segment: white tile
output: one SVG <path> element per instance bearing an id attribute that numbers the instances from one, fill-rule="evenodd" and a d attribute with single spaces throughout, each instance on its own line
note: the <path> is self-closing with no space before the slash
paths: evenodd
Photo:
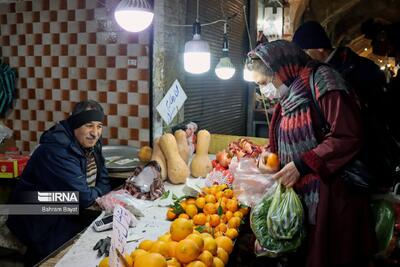
<path id="1" fill-rule="evenodd" d="M 124 80 L 117 80 L 117 91 L 120 92 L 127 92 L 128 85 L 128 81 Z"/>
<path id="2" fill-rule="evenodd" d="M 109 134 L 109 130 L 108 127 L 103 127 L 102 136 L 102 138 L 108 138 Z"/>
<path id="3" fill-rule="evenodd" d="M 46 111 L 54 111 L 54 101 L 52 100 L 44 100 L 44 106 Z M 54 93 L 52 90 L 52 96 L 53 94 L 52 98 L 54 99 Z"/>
<path id="4" fill-rule="evenodd" d="M 139 129 L 139 141 L 148 141 L 149 139 L 149 130 L 147 129 Z"/>
<path id="5" fill-rule="evenodd" d="M 56 44 L 54 44 L 50 46 L 51 54 L 53 56 L 57 56 L 61 54 L 61 46 Z"/>
<path id="6" fill-rule="evenodd" d="M 21 139 L 22 141 L 26 141 L 30 140 L 30 133 L 31 132 L 27 131 L 22 130 L 21 133 Z"/>
<path id="7" fill-rule="evenodd" d="M 73 10 L 77 9 L 77 1 L 82 1 L 80 0 L 71 0 L 67 1 L 68 5 L 67 3 L 67 7 L 69 10 Z"/>
<path id="8" fill-rule="evenodd" d="M 109 44 L 108 46 L 107 44 L 106 51 L 106 55 L 109 56 L 114 56 L 118 55 L 118 52 L 119 46 L 115 44 Z"/>
<path id="9" fill-rule="evenodd" d="M 97 102 L 98 96 L 98 95 L 96 91 L 88 91 L 88 99 L 96 100 Z"/>
<path id="10" fill-rule="evenodd" d="M 127 60 L 128 60 L 126 56 L 117 56 L 115 57 L 116 61 L 116 68 L 126 68 L 127 66 Z"/>
<path id="11" fill-rule="evenodd" d="M 65 116 L 64 118 L 64 114 L 63 112 L 55 111 L 57 112 L 53 112 L 53 121 L 56 122 L 63 120 L 64 120 Z"/>
<path id="12" fill-rule="evenodd" d="M 44 56 L 40 57 L 42 58 L 42 66 L 46 67 L 50 67 L 52 66 L 51 57 L 52 56 Z"/>
<path id="13" fill-rule="evenodd" d="M 145 56 L 140 56 L 142 57 L 138 57 L 138 63 L 137 68 L 140 69 L 148 69 L 149 67 L 149 57 Z"/>
<path id="14" fill-rule="evenodd" d="M 17 33 L 21 33 L 25 32 L 25 28 L 26 30 L 25 25 L 26 24 L 17 24 L 16 28 L 17 32 Z"/>
<path id="15" fill-rule="evenodd" d="M 22 124 L 21 120 L 13 120 L 13 127 L 11 127 L 15 130 L 21 130 L 22 128 Z"/>
<path id="16" fill-rule="evenodd" d="M 95 17 L 97 20 L 100 19 L 108 18 L 107 12 L 105 8 L 96 8 L 95 11 Z"/>
<path id="17" fill-rule="evenodd" d="M 30 110 L 37 110 L 38 108 L 38 101 L 35 99 L 29 99 L 28 101 L 28 105 Z"/>
<path id="18" fill-rule="evenodd" d="M 33 21 L 32 12 L 23 12 L 23 19 L 24 23 L 32 23 Z"/>
<path id="19" fill-rule="evenodd" d="M 132 129 L 135 128 L 139 128 L 140 126 L 140 119 L 137 117 L 128 117 L 128 128 Z"/>
<path id="20" fill-rule="evenodd" d="M 138 83 L 138 92 L 141 93 L 149 93 L 149 89 L 148 82 L 146 81 L 139 80 Z"/>
<path id="21" fill-rule="evenodd" d="M 29 120 L 30 115 L 30 111 L 28 110 L 23 110 L 25 109 L 21 110 L 21 120 Z"/>
<path id="22" fill-rule="evenodd" d="M 50 11 L 44 10 L 43 9 L 40 13 L 40 22 L 49 22 L 50 20 Z"/>
<path id="23" fill-rule="evenodd" d="M 30 121 L 28 122 L 29 128 L 29 130 L 32 131 L 37 131 L 38 129 L 38 125 L 37 121 Z"/>
<path id="24" fill-rule="evenodd" d="M 80 101 L 80 91 L 76 90 L 71 90 L 70 93 L 70 100 L 73 101 Z"/>
<path id="25" fill-rule="evenodd" d="M 136 44 L 128 44 L 127 46 L 127 50 L 128 56 L 136 56 L 140 54 L 141 46 L 142 45 Z"/>
<path id="26" fill-rule="evenodd" d="M 41 33 L 42 31 L 42 23 L 38 22 L 34 22 L 33 24 L 32 22 L 33 29 L 33 33 Z"/>
<path id="27" fill-rule="evenodd" d="M 86 67 L 87 67 L 87 57 L 85 56 L 77 56 L 76 58 L 77 66 L 81 68 Z"/>
<path id="28" fill-rule="evenodd" d="M 128 92 L 127 95 L 128 93 L 128 104 L 133 105 L 138 105 L 139 103 L 139 94 L 137 93 L 132 93 Z"/>
<path id="29" fill-rule="evenodd" d="M 53 0 L 51 1 L 50 2 L 50 10 L 54 10 L 58 11 L 59 9 L 59 2 L 61 1 L 57 1 Z M 70 2 L 69 0 L 68 2 Z"/>
<path id="30" fill-rule="evenodd" d="M 69 38 L 68 33 L 61 33 L 60 36 L 60 44 L 68 44 L 69 42 Z"/>
<path id="31" fill-rule="evenodd" d="M 26 46 L 18 46 L 18 56 L 27 56 L 27 51 Z"/>
<path id="32" fill-rule="evenodd" d="M 108 104 L 118 104 L 118 97 L 116 92 L 107 92 L 107 96 Z"/>
<path id="33" fill-rule="evenodd" d="M 107 117 L 108 125 L 106 126 L 111 127 L 119 127 L 119 117 L 114 115 L 108 115 Z"/>
<path id="34" fill-rule="evenodd" d="M 87 21 L 86 24 L 86 32 L 88 33 L 92 33 L 97 32 L 97 24 L 96 20 L 91 20 L 93 21 Z"/>
<path id="35" fill-rule="evenodd" d="M 86 33 L 78 33 L 77 36 L 79 45 L 80 44 L 87 44 L 89 41 L 89 35 Z"/>
<path id="36" fill-rule="evenodd" d="M 55 100 L 61 101 L 61 90 L 57 89 L 53 89 L 52 92 L 52 99 Z"/>
<path id="37" fill-rule="evenodd" d="M 59 66 L 62 67 L 69 67 L 69 61 L 68 56 L 59 56 Z"/>
<path id="38" fill-rule="evenodd" d="M 15 67 L 19 65 L 19 62 L 18 57 L 11 57 L 9 63 L 12 67 L 16 66 Z M 19 68 L 18 71 L 19 73 Z"/>
<path id="39" fill-rule="evenodd" d="M 36 89 L 35 91 L 36 95 L 36 99 L 40 100 L 44 100 L 44 89 Z M 44 79 L 47 80 L 49 79 Z M 47 90 L 46 86 L 45 87 Z"/>
<path id="40" fill-rule="evenodd" d="M 37 117 L 37 120 L 40 121 L 44 121 L 46 117 L 46 111 L 42 110 L 38 110 L 36 113 Z"/>
<path id="41" fill-rule="evenodd" d="M 34 45 L 34 55 L 37 56 L 42 56 L 43 52 L 42 54 L 43 50 L 43 46 L 41 45 Z"/>
<path id="42" fill-rule="evenodd" d="M 141 105 L 139 105 L 138 114 L 139 117 L 142 118 L 148 118 L 149 116 L 149 106 Z"/>
<path id="43" fill-rule="evenodd" d="M 124 104 L 119 104 L 117 107 L 117 114 L 120 116 L 127 116 L 128 114 L 128 105 Z"/>
<path id="44" fill-rule="evenodd" d="M 128 144 L 129 146 L 139 148 L 140 146 L 140 142 L 135 140 L 128 140 Z"/>
<path id="45" fill-rule="evenodd" d="M 78 22 L 72 21 L 68 21 L 68 33 L 77 33 L 78 31 Z"/>
<path id="46" fill-rule="evenodd" d="M 7 56 L 11 55 L 11 48 L 8 46 L 3 46 L 2 48 L 2 52 L 3 56 Z"/>
<path id="47" fill-rule="evenodd" d="M 127 76 L 128 80 L 132 81 L 133 80 L 139 80 L 139 74 L 137 69 L 135 68 L 128 68 L 127 71 Z"/>
<path id="48" fill-rule="evenodd" d="M 7 13 L 7 24 L 9 25 L 16 24 L 16 13 Z"/>
<path id="49" fill-rule="evenodd" d="M 70 103 L 71 105 L 70 101 L 61 101 L 61 109 L 63 112 L 67 112 L 67 113 L 71 112 Z"/>
<path id="50" fill-rule="evenodd" d="M 77 9 L 75 12 L 75 20 L 78 21 L 86 21 L 86 9 Z"/>
<path id="51" fill-rule="evenodd" d="M 96 68 L 87 68 L 87 79 L 96 79 L 97 77 L 97 72 Z"/>
<path id="52" fill-rule="evenodd" d="M 150 34 L 149 30 L 145 30 L 139 33 L 139 44 L 145 44 L 143 45 L 149 44 L 149 32 Z"/>
<path id="53" fill-rule="evenodd" d="M 22 99 L 28 99 L 28 90 L 29 89 L 21 88 L 19 92 L 21 100 Z"/>
<path id="54" fill-rule="evenodd" d="M 45 78 L 44 77 L 43 82 L 44 89 L 53 89 L 53 85 L 52 80 L 51 78 Z"/>
<path id="55" fill-rule="evenodd" d="M 121 126 L 118 130 L 118 138 L 121 139 L 125 140 L 129 139 L 129 130 L 126 128 L 121 128 Z"/>
<path id="56" fill-rule="evenodd" d="M 61 68 L 57 67 L 50 68 L 52 69 L 52 78 L 61 78 Z"/>
<path id="57" fill-rule="evenodd" d="M 58 10 L 57 14 L 58 18 L 57 20 L 61 22 L 67 21 L 68 19 L 68 11 L 66 10 Z M 54 0 L 51 2 L 55 2 Z"/>
<path id="58" fill-rule="evenodd" d="M 78 81 L 78 86 L 79 90 L 81 90 L 86 91 L 87 89 L 87 80 L 83 80 L 81 79 L 79 80 Z"/>
<path id="59" fill-rule="evenodd" d="M 103 80 L 97 79 L 96 81 L 96 85 L 97 91 L 101 91 L 104 92 L 108 91 L 109 82 L 107 80 Z"/>
<path id="60" fill-rule="evenodd" d="M 96 56 L 97 54 L 97 45 L 93 44 L 88 44 L 86 48 L 87 48 L 86 54 L 89 56 Z"/>
<path id="61" fill-rule="evenodd" d="M 73 45 L 69 45 L 68 48 L 68 52 L 69 56 L 77 56 L 78 54 L 78 45 L 72 44 Z"/>
<path id="62" fill-rule="evenodd" d="M 78 72 L 77 68 L 70 68 L 69 71 L 69 78 L 72 79 L 77 79 L 79 78 L 78 73 Z"/>
<path id="63" fill-rule="evenodd" d="M 13 44 L 14 45 L 18 43 L 18 36 L 16 35 L 11 35 L 10 38 L 10 44 Z"/>
<path id="64" fill-rule="evenodd" d="M 70 80 L 68 79 L 60 79 L 60 85 L 61 89 L 70 89 Z M 69 92 L 73 92 L 73 90 L 72 90 Z"/>
<path id="65" fill-rule="evenodd" d="M 54 124 L 54 122 L 45 121 L 45 129 L 47 130 L 53 126 Z"/>
<path id="66" fill-rule="evenodd" d="M 18 75 L 20 78 L 23 77 L 27 77 L 27 68 L 25 67 L 20 67 L 18 70 Z M 32 64 L 28 64 L 28 60 L 27 62 L 28 57 L 26 57 L 26 63 L 29 67 L 29 65 L 34 65 Z M 18 65 L 14 65 L 13 63 L 10 64 L 13 66 L 17 66 Z"/>
<path id="67" fill-rule="evenodd" d="M 60 23 L 58 22 L 50 22 L 50 32 L 53 33 L 60 33 L 61 29 L 60 28 Z"/>
<path id="68" fill-rule="evenodd" d="M 41 67 L 34 67 L 34 77 L 37 78 L 43 78 L 44 76 L 44 69 Z"/>
<path id="69" fill-rule="evenodd" d="M 110 80 L 116 80 L 117 76 L 116 78 L 116 69 L 114 68 L 107 68 L 106 75 L 107 79 Z"/>
<path id="70" fill-rule="evenodd" d="M 107 66 L 107 57 L 105 56 L 96 56 L 96 67 L 99 68 L 106 68 Z"/>
<path id="71" fill-rule="evenodd" d="M 25 37 L 26 45 L 33 45 L 34 43 L 34 39 L 33 34 L 25 34 Z"/>

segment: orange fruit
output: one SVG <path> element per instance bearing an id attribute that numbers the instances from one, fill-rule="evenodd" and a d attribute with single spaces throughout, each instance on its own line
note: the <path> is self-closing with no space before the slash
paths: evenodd
<path id="1" fill-rule="evenodd" d="M 223 248 L 219 247 L 218 246 L 217 253 L 217 257 L 222 260 L 225 265 L 227 264 L 229 259 L 229 255 Z"/>
<path id="2" fill-rule="evenodd" d="M 181 267 L 181 265 L 177 259 L 175 258 L 171 258 L 167 260 L 167 263 L 168 267 Z"/>
<path id="3" fill-rule="evenodd" d="M 201 261 L 194 261 L 192 262 L 185 266 L 188 267 L 208 267 Z"/>
<path id="4" fill-rule="evenodd" d="M 213 258 L 213 263 L 212 267 L 224 267 L 224 263 L 220 258 L 216 257 Z"/>
<path id="5" fill-rule="evenodd" d="M 205 204 L 205 205 L 203 209 L 203 211 L 206 215 L 209 214 L 215 214 L 217 213 L 217 209 L 213 203 L 209 203 Z"/>
<path id="6" fill-rule="evenodd" d="M 183 210 L 185 210 L 187 205 L 186 201 L 181 201 L 180 203 L 180 207 L 181 206 Z"/>
<path id="7" fill-rule="evenodd" d="M 219 231 L 214 231 L 214 238 L 221 236 L 225 235 L 224 234 L 223 232 Z"/>
<path id="8" fill-rule="evenodd" d="M 213 185 L 210 189 L 210 191 L 209 189 L 210 194 L 214 195 L 219 191 L 220 191 L 218 187 L 218 185 Z"/>
<path id="9" fill-rule="evenodd" d="M 190 219 L 190 216 L 189 215 L 185 213 L 181 213 L 178 217 L 179 218 Z"/>
<path id="10" fill-rule="evenodd" d="M 158 238 L 158 240 L 162 241 L 167 242 L 171 241 L 171 237 L 170 233 L 167 233 L 163 235 Z"/>
<path id="11" fill-rule="evenodd" d="M 215 240 L 217 244 L 217 246 L 223 248 L 226 252 L 230 254 L 232 252 L 233 248 L 233 241 L 229 238 L 225 236 L 220 236 L 222 237 L 217 237 Z"/>
<path id="12" fill-rule="evenodd" d="M 131 258 L 129 254 L 125 254 L 124 257 L 127 267 L 133 267 L 134 263 L 133 259 Z"/>
<path id="13" fill-rule="evenodd" d="M 227 227 L 226 224 L 221 222 L 221 223 L 214 228 L 214 231 L 219 231 L 223 233 L 225 233 L 227 231 Z"/>
<path id="14" fill-rule="evenodd" d="M 171 257 L 175 257 L 176 245 L 177 247 L 178 242 L 174 241 L 169 241 L 168 243 L 167 241 L 168 251 L 168 256 Z"/>
<path id="15" fill-rule="evenodd" d="M 227 221 L 229 221 L 233 216 L 233 212 L 232 212 L 228 210 L 225 214 Z"/>
<path id="16" fill-rule="evenodd" d="M 187 204 L 195 204 L 196 203 L 196 199 L 194 198 L 188 198 L 186 201 Z"/>
<path id="17" fill-rule="evenodd" d="M 189 215 L 190 218 L 193 218 L 197 213 L 198 215 L 198 210 L 196 205 L 194 204 L 189 204 L 187 205 L 185 210 L 187 215 Z"/>
<path id="18" fill-rule="evenodd" d="M 165 259 L 161 254 L 155 253 L 149 253 L 137 257 L 134 263 L 134 267 L 150 267 L 148 266 L 155 267 L 167 267 L 167 263 Z"/>
<path id="19" fill-rule="evenodd" d="M 231 199 L 233 196 L 233 190 L 231 189 L 228 189 L 224 190 L 224 195 L 226 198 Z"/>
<path id="20" fill-rule="evenodd" d="M 224 192 L 220 191 L 216 193 L 215 196 L 217 200 L 222 199 L 223 195 L 224 197 Z"/>
<path id="21" fill-rule="evenodd" d="M 150 161 L 152 154 L 152 148 L 148 146 L 145 146 L 141 147 L 138 153 L 138 156 L 139 160 L 145 163 Z"/>
<path id="22" fill-rule="evenodd" d="M 228 222 L 228 227 L 231 228 L 239 228 L 239 227 L 241 223 L 241 221 L 239 217 L 232 217 Z"/>
<path id="23" fill-rule="evenodd" d="M 206 250 L 210 252 L 211 254 L 216 255 L 218 246 L 216 240 L 214 238 L 210 237 L 205 237 L 204 240 L 204 250 Z"/>
<path id="24" fill-rule="evenodd" d="M 239 212 L 240 212 L 244 215 L 242 216 L 246 216 L 248 214 L 249 208 L 239 208 Z"/>
<path id="25" fill-rule="evenodd" d="M 144 251 L 149 251 L 154 243 L 154 241 L 150 240 L 144 240 L 139 244 L 138 248 L 141 249 L 146 250 Z"/>
<path id="26" fill-rule="evenodd" d="M 210 217 L 210 222 L 209 220 L 210 226 L 215 227 L 218 225 L 219 225 L 220 221 L 220 217 L 216 214 L 212 214 Z"/>
<path id="27" fill-rule="evenodd" d="M 184 239 L 180 241 L 179 241 L 176 248 L 175 255 L 178 261 L 185 264 L 193 261 L 200 255 L 201 251 L 201 250 L 197 245 L 195 241 L 191 239 Z"/>
<path id="28" fill-rule="evenodd" d="M 171 224 L 170 229 L 171 239 L 174 241 L 180 241 L 185 238 L 190 234 L 193 232 L 193 223 L 190 221 L 184 218 L 177 218 L 179 219 L 175 219 Z"/>
<path id="29" fill-rule="evenodd" d="M 135 249 L 135 250 L 131 252 L 130 257 L 131 257 L 134 262 L 135 260 L 138 256 L 140 256 L 146 254 L 148 254 L 148 252 L 142 249 Z"/>
<path id="30" fill-rule="evenodd" d="M 171 208 L 169 208 L 166 215 L 168 221 L 169 220 L 174 220 L 177 216 L 173 211 L 173 209 Z"/>
<path id="31" fill-rule="evenodd" d="M 196 243 L 200 250 L 203 250 L 204 245 L 204 241 L 202 237 L 199 235 L 195 234 L 191 234 L 187 236 L 186 239 L 192 239 Z"/>
<path id="32" fill-rule="evenodd" d="M 216 198 L 215 196 L 211 194 L 207 194 L 205 197 L 205 202 L 208 203 L 216 203 Z"/>
<path id="33" fill-rule="evenodd" d="M 231 199 L 229 199 L 226 204 L 227 209 L 230 211 L 234 213 L 235 212 L 238 210 L 238 204 L 237 200 Z"/>
<path id="34" fill-rule="evenodd" d="M 167 242 L 161 241 L 156 241 L 151 248 L 149 252 L 154 253 L 158 253 L 164 256 L 164 257 L 168 257 L 169 253 L 168 252 L 168 246 Z"/>
<path id="35" fill-rule="evenodd" d="M 279 159 L 278 155 L 274 153 L 270 153 L 264 160 L 266 166 L 272 169 L 273 170 L 278 170 L 279 168 L 280 162 L 279 164 Z"/>
<path id="36" fill-rule="evenodd" d="M 203 213 L 200 213 L 196 214 L 193 218 L 193 223 L 196 225 L 204 225 L 206 222 L 207 218 L 205 214 Z"/>
<path id="37" fill-rule="evenodd" d="M 109 257 L 105 257 L 99 262 L 98 267 L 109 267 Z"/>
<path id="38" fill-rule="evenodd" d="M 205 233 L 201 233 L 201 235 L 203 238 L 203 239 L 207 237 L 212 238 L 212 235 L 210 233 L 204 232 Z"/>
<path id="39" fill-rule="evenodd" d="M 234 239 L 238 236 L 238 231 L 234 228 L 230 228 L 226 230 L 225 236 L 226 236 L 231 239 L 233 240 Z"/>
<path id="40" fill-rule="evenodd" d="M 197 259 L 204 263 L 207 267 L 211 267 L 213 262 L 213 256 L 210 251 L 204 250 L 199 256 Z"/>
<path id="41" fill-rule="evenodd" d="M 195 202 L 196 206 L 200 209 L 203 209 L 204 205 L 205 205 L 206 201 L 204 197 L 201 197 L 197 198 Z"/>
<path id="42" fill-rule="evenodd" d="M 240 217 L 238 218 L 243 219 L 243 215 L 240 211 L 236 211 L 235 213 L 234 211 L 234 216 L 236 217 Z"/>

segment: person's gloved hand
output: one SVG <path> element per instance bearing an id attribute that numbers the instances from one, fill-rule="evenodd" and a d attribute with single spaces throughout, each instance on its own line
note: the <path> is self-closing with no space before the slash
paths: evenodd
<path id="1" fill-rule="evenodd" d="M 107 238 L 101 239 L 97 242 L 93 248 L 93 250 L 98 250 L 98 257 L 100 257 L 104 254 L 106 255 L 104 256 L 109 256 L 109 252 L 111 244 L 111 238 L 109 237 L 105 237 Z"/>

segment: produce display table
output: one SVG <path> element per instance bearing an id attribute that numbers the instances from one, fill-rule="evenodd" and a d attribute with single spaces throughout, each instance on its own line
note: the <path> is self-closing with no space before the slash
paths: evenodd
<path id="1" fill-rule="evenodd" d="M 65 248 L 42 264 L 39 266 L 70 266 L 79 267 L 96 266 L 102 258 L 97 257 L 97 251 L 93 251 L 93 247 L 97 241 L 108 236 L 111 236 L 112 230 L 101 232 L 96 232 L 91 224 L 70 247 Z M 141 218 L 135 228 L 130 228 L 130 233 L 128 238 L 127 251 L 130 252 L 144 239 L 156 239 L 161 235 L 168 231 L 171 222 L 166 220 L 166 213 L 168 208 L 159 206 L 161 200 L 154 201 L 148 201 L 149 205 L 146 209 L 142 210 L 145 216 Z M 174 194 L 179 197 L 184 195 L 183 190 L 186 185 L 174 185 L 167 182 L 165 184 L 165 191 L 170 191 L 170 195 Z M 193 179 L 187 179 L 190 180 L 196 180 L 195 183 L 200 183 L 205 180 Z M 66 254 L 61 258 L 62 253 Z M 59 259 L 59 261 L 54 265 L 53 264 Z M 128 241 L 133 239 L 133 241 Z"/>

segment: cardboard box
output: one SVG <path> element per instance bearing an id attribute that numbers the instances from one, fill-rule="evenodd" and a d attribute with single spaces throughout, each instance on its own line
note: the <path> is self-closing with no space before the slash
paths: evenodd
<path id="1" fill-rule="evenodd" d="M 29 156 L 17 155 L 0 154 L 0 178 L 15 178 L 20 176 L 27 163 L 29 159 Z"/>

